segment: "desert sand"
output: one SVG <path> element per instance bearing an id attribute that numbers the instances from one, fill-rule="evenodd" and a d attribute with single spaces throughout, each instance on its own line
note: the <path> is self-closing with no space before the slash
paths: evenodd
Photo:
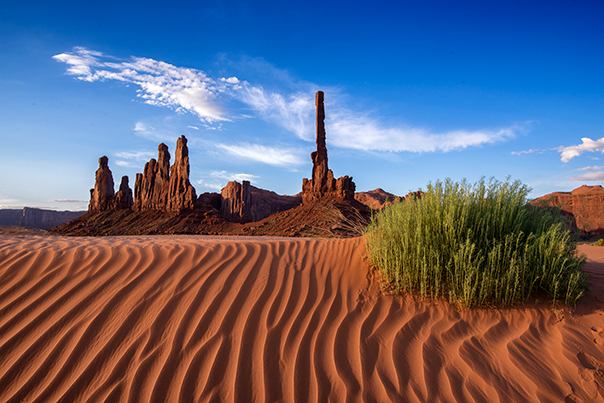
<path id="1" fill-rule="evenodd" d="M 374 275 L 362 259 L 362 239 L 329 239 L 178 236 L 70 237 L 23 234 L 0 234 L 0 402 L 191 402 L 195 401 L 338 402 L 406 401 L 411 402 L 604 402 L 604 247 L 582 246 L 578 249 L 590 258 L 585 268 L 590 277 L 591 292 L 575 307 L 536 303 L 510 309 L 482 309 L 460 310 L 442 301 L 422 301 L 410 296 L 384 296 Z"/>

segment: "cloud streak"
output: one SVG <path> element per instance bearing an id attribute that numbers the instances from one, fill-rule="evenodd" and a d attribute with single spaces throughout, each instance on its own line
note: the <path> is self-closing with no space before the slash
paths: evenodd
<path id="1" fill-rule="evenodd" d="M 179 67 L 160 61 L 147 58 L 133 57 L 128 62 L 106 56 L 100 52 L 90 50 L 77 46 L 73 51 L 56 55 L 52 58 L 68 65 L 67 74 L 73 75 L 80 80 L 89 82 L 111 80 L 115 80 L 139 86 L 137 96 L 143 99 L 146 104 L 173 108 L 178 112 L 189 112 L 197 115 L 200 119 L 208 122 L 229 120 L 217 100 L 219 93 L 229 89 L 236 89 L 239 85 L 239 80 L 235 77 L 226 78 L 216 81 L 211 78 L 203 71 L 190 68 Z"/>
<path id="2" fill-rule="evenodd" d="M 271 147 L 255 144 L 241 143 L 236 145 L 218 144 L 215 146 L 233 156 L 249 160 L 264 163 L 270 165 L 281 167 L 286 167 L 305 163 L 295 150 L 283 148 Z"/>
<path id="3" fill-rule="evenodd" d="M 319 87 L 315 84 L 295 81 L 289 75 L 267 63 L 262 64 L 267 76 L 278 77 L 281 83 L 277 91 L 266 90 L 263 86 L 233 77 L 212 78 L 202 70 L 180 67 L 148 58 L 133 57 L 125 61 L 77 46 L 73 51 L 53 56 L 55 60 L 68 64 L 67 73 L 83 81 L 115 80 L 138 85 L 138 96 L 148 104 L 171 108 L 179 112 L 189 112 L 198 116 L 205 125 L 217 121 L 230 121 L 249 116 L 236 114 L 224 107 L 230 100 L 242 103 L 259 118 L 283 128 L 300 139 L 311 142 L 315 140 L 314 109 L 314 94 Z M 448 152 L 506 141 L 527 130 L 523 125 L 477 130 L 454 130 L 436 133 L 424 128 L 404 127 L 394 127 L 383 124 L 380 118 L 350 109 L 339 102 L 346 97 L 337 89 L 329 89 L 332 101 L 327 101 L 328 107 L 326 125 L 328 142 L 331 146 L 367 151 L 424 153 L 429 152 Z M 277 166 L 301 163 L 295 152 L 272 149 L 259 145 L 220 145 L 222 149 L 232 155 Z M 572 146 L 563 151 L 563 160 L 572 158 L 577 152 Z M 150 130 L 142 127 L 134 129 L 141 136 L 151 137 Z"/>
<path id="4" fill-rule="evenodd" d="M 595 140 L 585 137 L 581 139 L 582 144 L 565 147 L 560 147 L 559 150 L 561 154 L 561 161 L 565 163 L 569 162 L 573 158 L 577 157 L 586 152 L 594 152 L 598 151 L 604 154 L 604 137 L 594 141 Z"/>

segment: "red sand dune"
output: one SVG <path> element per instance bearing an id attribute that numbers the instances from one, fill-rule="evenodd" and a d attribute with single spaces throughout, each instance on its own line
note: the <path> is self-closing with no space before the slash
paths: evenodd
<path id="1" fill-rule="evenodd" d="M 382 295 L 359 254 L 360 239 L 217 238 L 193 236 L 152 236 L 85 238 L 0 233 L 0 402 L 134 402 L 245 401 L 324 402 L 328 401 L 491 402 L 604 402 L 604 248 L 580 246 L 590 259 L 585 268 L 590 277 L 592 291 L 572 312 L 567 308 L 554 309 L 548 303 L 503 310 L 481 309 L 460 311 L 445 303 Z"/>

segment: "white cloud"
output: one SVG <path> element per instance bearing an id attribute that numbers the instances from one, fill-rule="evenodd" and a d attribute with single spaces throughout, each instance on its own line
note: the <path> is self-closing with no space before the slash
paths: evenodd
<path id="1" fill-rule="evenodd" d="M 286 96 L 273 92 L 266 91 L 262 86 L 253 86 L 247 82 L 243 82 L 241 89 L 234 93 L 234 96 L 260 114 L 263 119 L 273 122 L 293 133 L 300 138 L 309 141 L 314 140 L 314 120 L 313 118 L 315 110 L 313 92 L 297 92 Z"/>
<path id="2" fill-rule="evenodd" d="M 604 181 L 604 171 L 597 171 L 595 172 L 589 172 L 581 175 L 575 176 L 571 176 L 571 179 L 578 181 L 587 182 L 591 182 L 595 181 L 600 182 Z"/>
<path id="3" fill-rule="evenodd" d="M 223 184 L 216 181 L 208 182 L 209 181 L 203 179 L 199 179 L 199 180 L 194 181 L 195 184 L 200 186 L 203 188 L 220 191 L 224 186 Z"/>
<path id="4" fill-rule="evenodd" d="M 538 153 L 540 154 L 544 152 L 546 150 L 540 149 L 528 149 L 530 150 L 520 151 L 515 151 L 511 152 L 511 155 L 521 155 L 525 154 Z"/>
<path id="5" fill-rule="evenodd" d="M 604 166 L 590 166 L 582 168 L 580 168 L 576 170 L 583 171 L 593 171 L 604 170 Z"/>
<path id="6" fill-rule="evenodd" d="M 581 139 L 583 144 L 565 147 L 560 147 L 559 150 L 561 154 L 561 161 L 566 163 L 572 159 L 572 158 L 577 157 L 585 152 L 593 152 L 598 151 L 604 154 L 604 137 L 599 139 L 595 141 L 585 137 Z"/>
<path id="7" fill-rule="evenodd" d="M 115 163 L 115 164 L 122 167 L 131 168 L 139 168 L 144 165 L 147 161 L 155 156 L 154 152 L 144 151 L 136 151 L 132 152 L 119 152 L 114 155 L 118 158 Z"/>
<path id="8" fill-rule="evenodd" d="M 249 118 L 247 114 L 230 113 L 222 107 L 226 101 L 240 101 L 262 119 L 277 125 L 301 139 L 311 142 L 315 140 L 314 95 L 319 86 L 312 83 L 294 80 L 286 71 L 278 69 L 262 60 L 251 59 L 242 66 L 263 73 L 265 80 L 270 79 L 278 83 L 277 90 L 267 90 L 261 85 L 242 80 L 234 76 L 215 79 L 208 76 L 206 72 L 191 68 L 178 67 L 164 62 L 146 58 L 133 57 L 127 61 L 109 57 L 101 53 L 78 47 L 72 51 L 54 56 L 55 59 L 69 65 L 67 73 L 85 81 L 116 80 L 139 86 L 138 95 L 148 104 L 172 108 L 179 112 L 189 112 L 198 116 L 206 129 L 222 129 L 212 124 L 217 121 L 231 121 L 241 118 Z M 327 93 L 326 127 L 328 144 L 338 147 L 369 151 L 408 152 L 445 152 L 490 144 L 507 140 L 526 130 L 526 125 L 513 125 L 508 127 L 477 130 L 458 129 L 437 133 L 425 128 L 385 125 L 379 117 L 348 108 L 341 103 L 345 96 L 338 89 L 328 88 Z M 291 150 L 282 155 L 270 148 L 222 145 L 223 149 L 234 155 L 274 165 L 285 165 L 300 164 L 300 159 Z M 135 131 L 138 135 L 156 140 L 158 135 L 154 130 L 136 125 Z M 573 158 L 573 146 L 563 150 L 563 158 Z"/>
<path id="9" fill-rule="evenodd" d="M 440 151 L 444 152 L 503 141 L 515 137 L 516 133 L 525 130 L 520 126 L 513 126 L 506 128 L 474 131 L 458 130 L 441 133 L 433 133 L 426 129 L 416 128 L 385 127 L 376 120 L 367 116 L 357 115 L 343 108 L 335 111 L 326 123 L 326 132 L 331 144 L 341 147 L 369 151 L 416 152 L 431 152 Z"/>
<path id="10" fill-rule="evenodd" d="M 231 173 L 223 170 L 221 171 L 214 171 L 210 172 L 209 176 L 213 178 L 224 179 L 228 181 L 236 181 L 240 182 L 247 181 L 253 182 L 260 177 L 255 175 L 242 173 Z"/>
<path id="11" fill-rule="evenodd" d="M 284 166 L 299 165 L 303 163 L 303 161 L 295 151 L 288 149 L 272 147 L 268 147 L 261 145 L 245 143 L 242 143 L 238 145 L 233 145 L 217 144 L 216 146 L 234 156 L 254 161 L 276 166 Z"/>
<path id="12" fill-rule="evenodd" d="M 69 65 L 67 73 L 87 82 L 110 80 L 117 80 L 138 85 L 137 96 L 141 98 L 148 104 L 173 108 L 178 112 L 189 112 L 197 115 L 200 119 L 208 122 L 230 120 L 225 117 L 226 113 L 218 103 L 218 94 L 228 89 L 237 89 L 239 80 L 235 77 L 216 81 L 207 76 L 205 72 L 190 68 L 178 67 L 164 62 L 146 58 L 132 57 L 130 61 L 123 61 L 108 57 L 100 52 L 93 51 L 77 46 L 73 51 L 53 56 L 54 59 Z"/>

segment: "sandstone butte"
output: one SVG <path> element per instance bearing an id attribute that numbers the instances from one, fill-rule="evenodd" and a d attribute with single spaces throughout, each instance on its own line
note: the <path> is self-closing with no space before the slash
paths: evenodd
<path id="1" fill-rule="evenodd" d="M 585 237 L 600 236 L 604 234 L 604 189 L 601 185 L 590 186 L 584 185 L 570 192 L 555 192 L 536 199 L 531 203 L 536 204 L 544 203 L 550 206 L 558 208 L 564 212 L 571 220 L 572 229 L 578 231 L 580 235 Z"/>

